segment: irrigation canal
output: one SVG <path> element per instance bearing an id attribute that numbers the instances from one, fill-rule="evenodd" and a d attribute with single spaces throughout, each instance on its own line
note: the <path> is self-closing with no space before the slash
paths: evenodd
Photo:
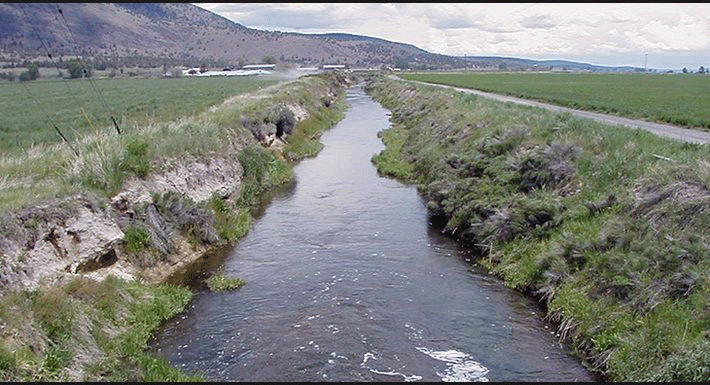
<path id="1" fill-rule="evenodd" d="M 389 113 L 357 86 L 347 90 L 350 107 L 344 119 L 321 137 L 325 147 L 317 157 L 300 162 L 295 168 L 296 182 L 275 194 L 246 236 L 219 261 L 226 274 L 244 278 L 248 283 L 237 291 L 214 293 L 199 289 L 185 313 L 164 325 L 151 343 L 151 350 L 167 358 L 174 365 L 189 371 L 201 371 L 212 381 L 594 381 L 593 377 L 559 341 L 552 326 L 543 321 L 541 311 L 535 302 L 505 287 L 499 280 L 472 266 L 467 251 L 429 226 L 425 204 L 415 188 L 378 175 L 370 159 L 384 147 L 376 133 L 389 127 Z"/>

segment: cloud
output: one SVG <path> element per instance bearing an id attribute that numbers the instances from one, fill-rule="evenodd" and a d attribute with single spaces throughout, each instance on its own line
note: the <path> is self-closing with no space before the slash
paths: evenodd
<path id="1" fill-rule="evenodd" d="M 535 15 L 537 16 L 532 16 L 524 18 L 519 22 L 522 27 L 534 29 L 550 29 L 556 27 L 557 25 L 549 15 Z"/>
<path id="2" fill-rule="evenodd" d="M 452 29 L 467 28 L 471 28 L 474 24 L 470 20 L 459 18 L 453 18 L 449 19 L 441 20 L 432 25 L 435 29 Z"/>
<path id="3" fill-rule="evenodd" d="M 341 32 L 374 37 L 410 44 L 434 53 L 449 54 L 495 55 L 525 57 L 548 55 L 555 58 L 574 57 L 588 57 L 593 64 L 616 65 L 612 62 L 595 63 L 592 59 L 619 60 L 619 55 L 626 54 L 628 58 L 623 62 L 636 61 L 647 52 L 674 52 L 663 56 L 665 63 L 675 56 L 678 65 L 696 68 L 700 65 L 709 66 L 696 52 L 710 52 L 710 5 L 701 3 L 428 3 L 217 3 L 197 5 L 251 28 L 307 33 Z"/>
<path id="4" fill-rule="evenodd" d="M 331 15 L 327 17 L 314 17 L 314 15 L 330 12 L 324 3 L 297 5 L 292 4 L 242 3 L 221 3 L 219 4 L 212 4 L 208 7 L 204 4 L 199 4 L 214 12 L 224 16 L 233 21 L 251 28 L 273 30 L 294 31 L 334 29 L 343 24 L 343 21 Z"/>

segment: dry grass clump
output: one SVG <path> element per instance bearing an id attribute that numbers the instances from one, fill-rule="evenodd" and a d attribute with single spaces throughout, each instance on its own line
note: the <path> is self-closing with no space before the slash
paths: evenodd
<path id="1" fill-rule="evenodd" d="M 382 173 L 415 182 L 427 199 L 432 222 L 482 254 L 478 262 L 502 277 L 509 286 L 534 295 L 548 311 L 548 318 L 559 324 L 559 333 L 599 371 L 613 380 L 648 380 L 666 378 L 710 381 L 706 340 L 710 319 L 710 188 L 710 171 L 707 147 L 672 142 L 641 131 L 607 126 L 566 115 L 496 103 L 469 96 L 456 96 L 450 91 L 382 79 L 367 86 L 376 99 L 392 111 L 393 127 L 381 133 L 387 149 L 373 159 Z"/>
<path id="2" fill-rule="evenodd" d="M 710 213 L 710 191 L 706 183 L 701 180 L 694 171 L 683 167 L 676 175 L 676 180 L 669 182 L 646 180 L 640 182 L 634 190 L 634 194 L 637 202 L 634 213 L 645 217 L 652 223 L 654 228 L 671 227 L 681 230 L 690 229 L 707 229 L 710 224 L 708 217 Z"/>

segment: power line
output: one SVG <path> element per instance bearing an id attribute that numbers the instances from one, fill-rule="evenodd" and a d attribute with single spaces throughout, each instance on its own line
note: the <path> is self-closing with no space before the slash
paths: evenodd
<path id="1" fill-rule="evenodd" d="M 35 97 L 31 92 L 25 82 L 21 81 L 21 83 L 31 99 L 39 109 L 45 111 L 45 117 L 49 123 L 53 126 L 55 130 L 63 140 L 72 150 L 77 156 L 80 156 L 78 152 L 71 143 L 54 122 L 49 116 L 46 110 L 42 108 L 42 107 Z M 58 67 L 54 61 L 47 47 L 44 42 L 39 36 L 35 29 L 35 33 L 47 52 L 50 59 L 55 65 L 59 71 Z M 27 20 L 30 20 L 23 6 L 21 9 Z M 65 83 L 69 91 L 69 86 Z"/>
<path id="2" fill-rule="evenodd" d="M 61 78 L 61 72 L 58 65 L 55 63 L 53 58 L 47 46 L 42 39 L 36 29 L 34 31 L 38 39 L 41 43 L 47 53 L 47 55 L 50 60 L 58 71 L 58 76 L 59 74 Z M 26 20 L 30 20 L 23 6 L 20 7 L 25 16 Z M 64 83 L 68 90 L 71 91 L 67 82 L 65 81 Z"/>
<path id="3" fill-rule="evenodd" d="M 59 65 L 55 61 L 47 45 L 41 37 L 37 30 L 38 29 L 33 29 L 37 38 L 40 42 L 45 50 L 47 56 L 58 71 L 58 75 L 62 80 L 62 82 L 67 88 L 68 93 L 74 95 L 76 98 L 76 95 L 69 86 L 69 82 L 63 77 Z M 19 6 L 25 16 L 26 20 L 30 21 L 30 19 L 26 11 L 24 6 Z M 80 105 L 83 103 L 79 102 L 77 103 Z M 64 136 L 61 133 L 60 131 L 60 136 Z M 81 108 L 83 112 L 83 107 L 81 107 Z"/>
<path id="4" fill-rule="evenodd" d="M 78 151 L 75 149 L 71 143 L 64 135 L 54 122 L 50 119 L 48 115 L 46 117 L 49 122 L 55 129 L 60 136 L 64 141 L 72 150 L 76 154 L 77 158 L 79 155 Z M 37 100 L 31 92 L 25 83 L 21 81 L 21 83 L 27 92 L 30 97 L 40 110 L 42 110 L 41 106 Z M 46 115 L 46 110 L 45 113 Z"/>
<path id="5" fill-rule="evenodd" d="M 79 60 L 82 65 L 82 69 L 85 76 L 89 81 L 91 85 L 94 90 L 98 95 L 104 106 L 107 112 L 109 112 L 110 117 L 119 136 L 121 133 L 120 129 L 113 115 L 114 114 L 110 114 L 110 110 L 101 91 L 97 88 L 88 73 L 85 62 L 80 58 Z M 62 18 L 64 24 L 68 31 L 71 38 L 74 43 L 75 47 L 79 48 L 79 46 L 73 35 L 65 18 L 62 10 L 57 3 L 57 9 Z"/>

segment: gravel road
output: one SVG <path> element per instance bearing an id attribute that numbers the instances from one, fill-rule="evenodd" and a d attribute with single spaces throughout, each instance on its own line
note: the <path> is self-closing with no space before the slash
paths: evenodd
<path id="1" fill-rule="evenodd" d="M 417 83 L 448 88 L 463 92 L 470 93 L 503 102 L 510 102 L 523 105 L 538 107 L 557 112 L 567 112 L 581 117 L 593 119 L 611 125 L 620 125 L 647 130 L 657 135 L 682 141 L 698 143 L 703 144 L 710 143 L 710 132 L 695 130 L 672 125 L 656 123 L 641 120 L 637 120 L 587 111 L 572 109 L 520 98 L 490 93 L 476 90 L 436 84 L 413 81 Z"/>

